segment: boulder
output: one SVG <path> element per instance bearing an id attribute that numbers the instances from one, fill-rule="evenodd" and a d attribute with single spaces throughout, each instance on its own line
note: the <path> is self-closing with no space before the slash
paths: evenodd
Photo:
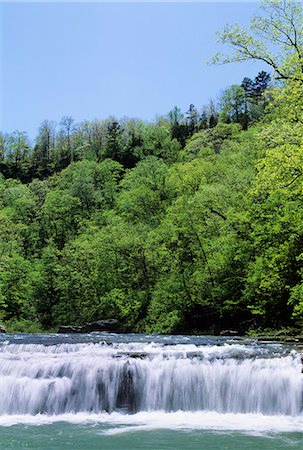
<path id="1" fill-rule="evenodd" d="M 239 332 L 235 330 L 223 330 L 220 332 L 220 336 L 239 336 Z"/>
<path id="2" fill-rule="evenodd" d="M 82 328 L 82 332 L 84 333 L 97 332 L 118 332 L 119 330 L 119 321 L 116 319 L 106 319 L 102 320 L 96 321 L 90 323 L 86 323 Z"/>
<path id="3" fill-rule="evenodd" d="M 87 323 L 82 326 L 68 325 L 59 327 L 58 333 L 62 334 L 75 333 L 80 333 L 103 332 L 119 332 L 119 321 L 116 319 L 106 319 L 97 321 Z"/>
<path id="4" fill-rule="evenodd" d="M 81 333 L 82 331 L 82 327 L 80 326 L 73 326 L 69 325 L 67 326 L 60 326 L 58 330 L 58 333 L 62 334 L 77 333 Z"/>
<path id="5" fill-rule="evenodd" d="M 0 333 L 6 333 L 6 330 L 4 326 L 0 324 Z"/>

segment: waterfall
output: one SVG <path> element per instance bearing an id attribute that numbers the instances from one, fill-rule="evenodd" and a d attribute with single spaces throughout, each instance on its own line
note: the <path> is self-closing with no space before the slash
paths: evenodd
<path id="1" fill-rule="evenodd" d="M 3 343 L 0 347 L 0 417 L 5 415 L 28 414 L 32 415 L 43 414 L 54 415 L 85 412 L 91 413 L 118 412 L 129 413 L 161 411 L 167 412 L 184 411 L 192 412 L 201 411 L 212 411 L 218 413 L 256 413 L 274 416 L 280 415 L 297 416 L 302 414 L 303 383 L 301 370 L 302 366 L 299 354 L 294 351 L 284 354 L 273 354 L 255 346 L 232 344 L 203 346 L 190 344 L 165 345 L 158 343 L 117 343 L 111 344 L 100 342 L 98 343 L 63 343 L 55 345 L 21 344 Z"/>

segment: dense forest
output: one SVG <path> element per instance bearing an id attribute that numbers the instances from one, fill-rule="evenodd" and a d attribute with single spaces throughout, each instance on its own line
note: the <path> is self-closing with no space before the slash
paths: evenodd
<path id="1" fill-rule="evenodd" d="M 176 106 L 166 116 L 149 123 L 136 119 L 119 120 L 114 118 L 77 123 L 70 117 L 64 117 L 59 125 L 47 120 L 42 123 L 34 144 L 23 131 L 0 135 L 0 321 L 10 330 L 28 331 L 51 330 L 63 324 L 78 324 L 110 317 L 118 318 L 124 331 L 161 332 L 200 332 L 217 333 L 228 327 L 243 332 L 268 328 L 303 327 L 303 197 L 302 193 L 303 149 L 303 25 L 302 9 L 299 3 L 270 0 L 263 3 L 263 14 L 259 22 L 252 21 L 251 35 L 237 27 L 228 26 L 221 35 L 222 42 L 231 44 L 235 53 L 222 58 L 225 62 L 253 59 L 268 63 L 271 74 L 261 70 L 254 79 L 247 78 L 225 90 L 217 103 L 211 102 L 201 110 L 191 104 L 185 114 Z M 264 45 L 264 32 L 270 42 L 270 53 Z M 274 44 L 281 48 L 275 57 Z M 255 37 L 258 32 L 263 44 Z"/>

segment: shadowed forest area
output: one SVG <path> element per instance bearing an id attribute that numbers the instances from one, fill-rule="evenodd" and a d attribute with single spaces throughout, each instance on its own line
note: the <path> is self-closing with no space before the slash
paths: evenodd
<path id="1" fill-rule="evenodd" d="M 114 118 L 77 123 L 70 117 L 63 117 L 59 125 L 47 120 L 41 124 L 36 140 L 32 144 L 25 132 L 1 133 L 0 141 L 0 321 L 11 331 L 51 330 L 65 324 L 78 324 L 110 317 L 118 318 L 124 331 L 175 333 L 217 333 L 225 329 L 234 329 L 242 333 L 267 329 L 303 329 L 303 201 L 302 192 L 303 146 L 303 20 L 301 4 L 287 1 L 265 1 L 263 5 L 263 15 L 257 26 L 252 20 L 251 35 L 237 27 L 228 26 L 221 34 L 222 43 L 230 43 L 236 53 L 214 58 L 214 62 L 229 62 L 251 59 L 267 62 L 270 72 L 260 71 L 254 79 L 246 78 L 224 90 L 218 102 L 211 102 L 201 109 L 191 105 L 185 113 L 175 106 L 167 115 L 149 123 L 136 119 L 119 120 Z M 263 43 L 265 32 L 272 48 L 275 44 L 280 48 L 279 53 L 270 52 L 254 37 L 258 31 Z"/>

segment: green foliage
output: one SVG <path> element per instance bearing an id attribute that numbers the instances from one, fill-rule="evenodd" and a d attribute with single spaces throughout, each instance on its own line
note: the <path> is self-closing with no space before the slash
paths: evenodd
<path id="1" fill-rule="evenodd" d="M 121 191 L 117 199 L 117 205 L 118 209 L 127 220 L 133 223 L 141 223 L 153 225 L 157 223 L 161 213 L 165 208 L 167 198 L 166 179 L 168 172 L 168 167 L 162 160 L 151 156 L 139 163 L 133 170 L 128 172 L 121 183 Z"/>
<path id="2" fill-rule="evenodd" d="M 221 36 L 223 42 L 232 44 L 235 50 L 224 61 L 255 59 L 267 62 L 285 83 L 271 88 L 269 74 L 260 71 L 254 80 L 245 78 L 240 85 L 234 85 L 223 91 L 219 111 L 212 100 L 201 113 L 191 104 L 185 116 L 178 106 L 152 123 L 131 119 L 119 121 L 115 118 L 77 124 L 69 117 L 63 117 L 58 133 L 53 122 L 42 122 L 34 148 L 30 148 L 26 134 L 17 132 L 10 135 L 0 134 L 0 251 L 0 316 L 10 331 L 37 331 L 54 328 L 61 324 L 77 324 L 109 317 L 119 318 L 123 330 L 171 333 L 176 332 L 216 332 L 228 328 L 244 332 L 250 329 L 303 327 L 303 200 L 302 195 L 303 151 L 302 52 L 302 9 L 300 4 L 288 1 L 266 0 L 263 4 L 264 15 L 251 21 L 250 32 L 245 32 L 238 26 L 228 26 Z"/>
<path id="3" fill-rule="evenodd" d="M 52 288 L 55 293 L 55 301 L 52 309 L 54 323 L 81 323 L 109 316 L 115 316 L 122 320 L 125 327 L 135 325 L 141 313 L 149 287 L 148 271 L 144 249 L 143 235 L 139 234 L 138 230 L 123 221 L 120 217 L 109 214 L 106 219 L 107 223 L 101 230 L 93 226 L 65 247 L 61 255 L 60 266 L 52 263 L 49 267 L 53 272 L 53 284 Z M 51 277 L 48 276 L 45 281 Z"/>
<path id="4" fill-rule="evenodd" d="M 268 73 L 261 71 L 253 80 L 245 77 L 240 85 L 233 85 L 224 90 L 220 98 L 220 102 L 221 106 L 219 114 L 219 121 L 227 123 L 240 123 L 243 129 L 247 129 L 249 124 L 261 119 L 265 114 L 272 94 L 272 90 L 269 85 L 271 77 Z"/>
<path id="5" fill-rule="evenodd" d="M 281 171 L 281 162 L 273 163 L 273 154 L 295 153 L 296 145 L 300 144 L 300 128 L 293 128 L 293 144 L 286 148 L 284 135 L 291 132 L 285 123 L 279 126 L 274 120 L 243 132 L 239 124 L 220 122 L 216 127 L 198 132 L 190 139 L 174 164 L 167 164 L 167 159 L 149 155 L 138 162 L 134 168 L 124 171 L 120 163 L 108 158 L 100 162 L 85 160 L 74 162 L 57 174 L 44 181 L 34 180 L 27 186 L 17 181 L 1 180 L 0 195 L 2 219 L 0 229 L 1 256 L 0 299 L 3 318 L 15 327 L 22 330 L 21 320 L 32 320 L 47 329 L 63 324 L 79 324 L 108 317 L 118 317 L 124 330 L 158 332 L 188 332 L 241 326 L 242 322 L 255 320 L 257 326 L 282 325 L 301 316 L 301 301 L 295 284 L 301 282 L 297 251 L 300 240 L 300 186 L 293 181 L 285 191 L 276 180 L 292 176 L 292 158 L 284 158 L 289 166 L 289 176 L 285 166 Z M 292 270 L 297 276 L 290 281 Z M 285 206 L 281 213 L 281 200 Z M 296 158 L 294 166 L 301 162 Z"/>
<path id="6" fill-rule="evenodd" d="M 190 159 L 196 157 L 203 152 L 204 155 L 208 148 L 214 151 L 214 152 L 219 153 L 224 142 L 228 139 L 239 139 L 239 132 L 241 129 L 241 125 L 236 123 L 229 124 L 220 122 L 216 127 L 201 131 L 193 135 L 191 139 L 188 142 L 185 148 L 181 154 L 183 159 Z"/>
<path id="7" fill-rule="evenodd" d="M 303 327 L 303 287 L 302 283 L 299 283 L 293 287 L 291 291 L 291 294 L 289 299 L 289 303 L 293 308 L 293 316 L 296 320 L 297 324 L 302 327 Z"/>
<path id="8" fill-rule="evenodd" d="M 114 206 L 117 194 L 118 183 L 122 173 L 122 166 L 111 159 L 106 159 L 100 163 L 84 160 L 71 164 L 56 177 L 53 182 L 59 189 L 79 200 L 81 208 L 81 213 L 85 216 L 89 217 L 92 212 L 99 209 L 107 209 Z"/>
<path id="9" fill-rule="evenodd" d="M 21 256 L 16 253 L 12 253 L 10 257 L 2 257 L 0 263 L 0 306 L 4 320 L 9 319 L 14 317 L 18 318 L 22 317 L 29 318 L 33 317 L 35 313 L 32 297 L 33 293 L 33 285 L 36 274 L 35 273 L 35 268 L 30 265 L 30 263 Z"/>
<path id="10" fill-rule="evenodd" d="M 221 99 L 222 107 L 220 113 L 220 119 L 225 122 L 232 121 L 238 122 L 240 123 L 242 119 L 246 112 L 246 106 L 245 99 L 246 101 L 245 91 L 243 87 L 238 85 L 233 85 L 224 91 Z"/>
<path id="11" fill-rule="evenodd" d="M 215 55 L 211 62 L 216 63 L 225 63 L 246 61 L 251 59 L 267 63 L 275 72 L 280 79 L 289 80 L 302 80 L 303 68 L 302 64 L 303 46 L 303 12 L 301 2 L 290 0 L 261 0 L 261 14 L 252 18 L 248 29 L 243 28 L 237 24 L 228 24 L 223 31 L 219 35 L 219 39 L 222 44 L 228 44 L 234 51 L 225 55 L 221 53 Z"/>
<path id="12" fill-rule="evenodd" d="M 5 327 L 8 333 L 41 333 L 44 331 L 43 328 L 40 323 L 31 320 L 25 319 L 18 319 L 14 318 L 5 322 Z"/>
<path id="13" fill-rule="evenodd" d="M 79 225 L 80 215 L 79 208 L 80 210 L 80 203 L 79 199 L 59 189 L 54 189 L 47 194 L 41 211 L 42 215 L 43 228 L 45 228 L 47 240 L 51 239 L 59 248 L 63 248 L 65 242 L 75 235 Z"/>

